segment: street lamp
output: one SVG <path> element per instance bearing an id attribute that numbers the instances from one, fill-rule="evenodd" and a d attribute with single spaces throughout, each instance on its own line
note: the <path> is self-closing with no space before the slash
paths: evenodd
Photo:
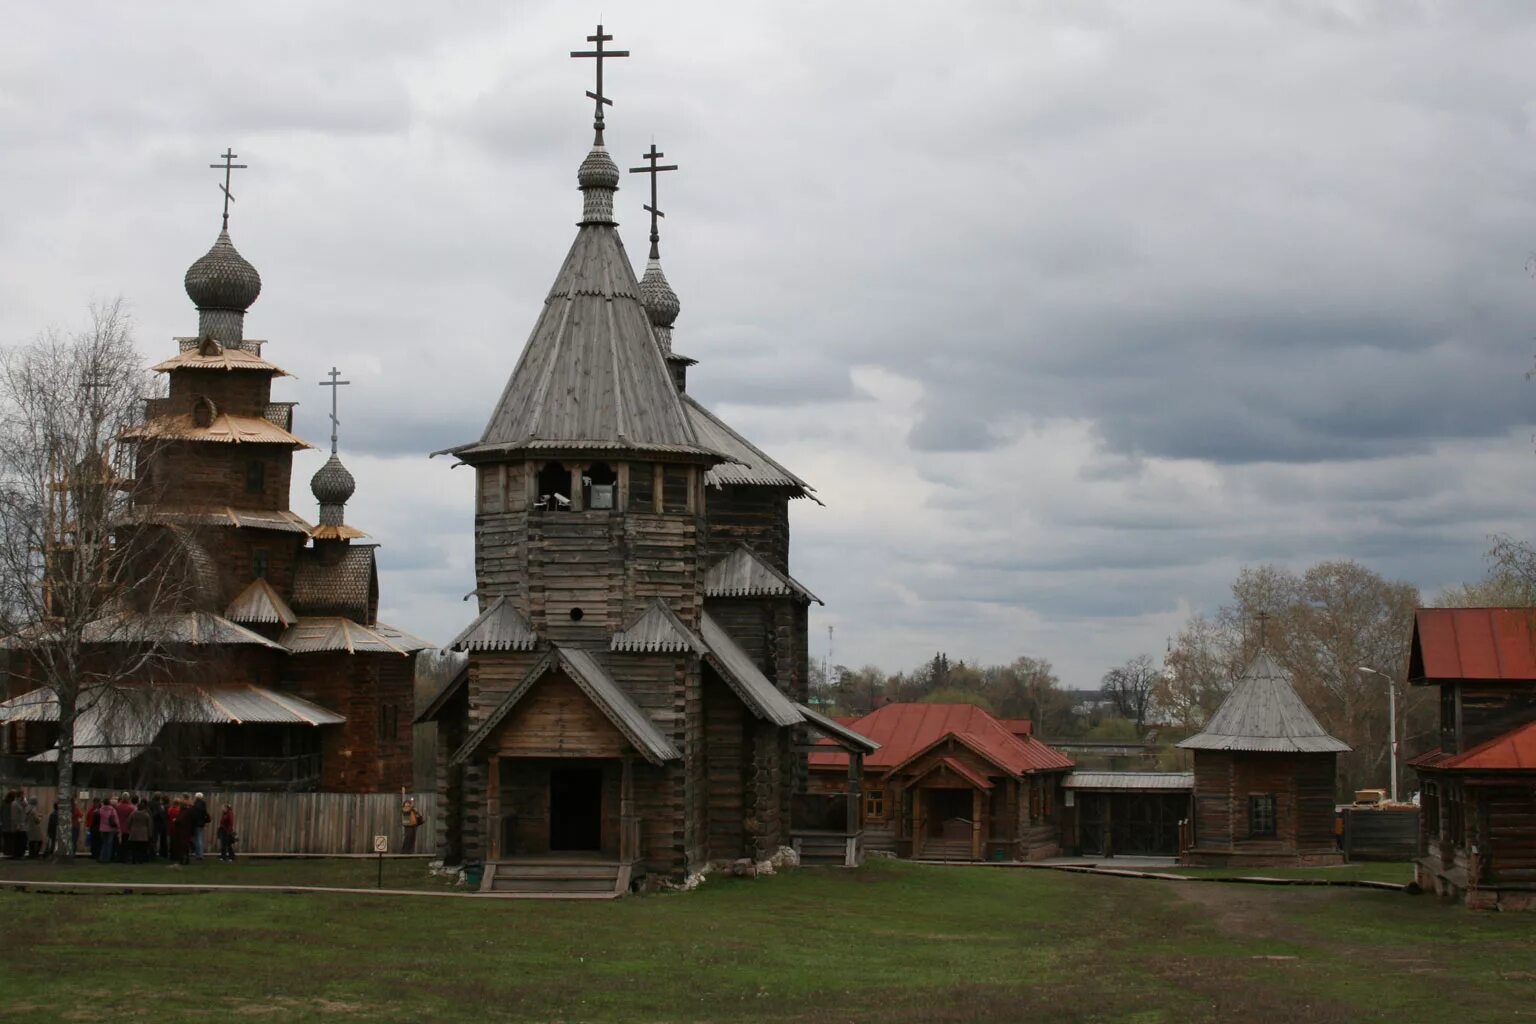
<path id="1" fill-rule="evenodd" d="M 1386 681 L 1389 695 L 1389 727 L 1390 771 L 1390 795 L 1393 803 L 1398 803 L 1398 749 L 1395 694 L 1395 680 L 1385 673 L 1367 666 L 1358 666 L 1358 672 L 1379 676 Z"/>

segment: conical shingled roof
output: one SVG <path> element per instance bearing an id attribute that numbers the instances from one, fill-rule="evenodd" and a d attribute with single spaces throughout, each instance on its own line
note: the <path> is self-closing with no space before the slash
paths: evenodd
<path id="1" fill-rule="evenodd" d="M 1344 752 L 1352 748 L 1327 733 L 1296 692 L 1290 676 L 1267 651 L 1260 650 L 1202 732 L 1179 743 L 1179 748 L 1306 753 Z"/>
<path id="2" fill-rule="evenodd" d="M 620 449 L 725 458 L 701 442 L 675 388 L 642 299 L 642 292 L 614 224 L 599 213 L 585 217 L 519 360 L 479 442 L 449 450 L 462 458 L 518 450 Z M 594 184 L 583 180 L 584 191 L 607 195 L 613 187 L 605 180 Z"/>

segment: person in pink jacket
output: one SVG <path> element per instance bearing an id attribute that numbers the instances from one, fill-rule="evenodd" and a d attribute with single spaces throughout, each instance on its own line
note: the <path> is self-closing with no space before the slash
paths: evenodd
<path id="1" fill-rule="evenodd" d="M 117 810 L 111 801 L 107 800 L 102 803 L 99 814 L 99 831 L 101 835 L 100 850 L 100 862 L 111 863 L 119 833 L 121 829 Z"/>

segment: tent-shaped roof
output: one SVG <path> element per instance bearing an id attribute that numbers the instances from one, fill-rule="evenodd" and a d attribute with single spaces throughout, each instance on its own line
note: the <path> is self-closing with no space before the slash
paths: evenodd
<path id="1" fill-rule="evenodd" d="M 1468 771 L 1521 772 L 1536 772 L 1536 721 L 1532 721 L 1474 747 L 1460 754 L 1446 754 L 1437 749 L 1412 760 L 1410 764 L 1416 768 Z"/>
<path id="2" fill-rule="evenodd" d="M 1017 736 L 983 708 L 968 704 L 892 703 L 848 724 L 848 728 L 880 744 L 880 748 L 864 760 L 866 769 L 888 771 L 909 761 L 951 735 L 1010 775 L 1023 775 L 1037 772 L 1064 771 L 1074 767 L 1070 758 L 1035 738 Z M 810 765 L 826 767 L 846 765 L 848 755 L 828 748 L 826 752 L 816 751 L 809 756 Z"/>
<path id="3" fill-rule="evenodd" d="M 265 578 L 256 578 L 231 603 L 225 612 L 225 618 L 238 623 L 278 624 L 289 627 L 299 618 Z"/>
<path id="4" fill-rule="evenodd" d="M 774 568 L 745 546 L 739 546 L 715 564 L 705 573 L 704 594 L 709 597 L 795 596 L 807 602 L 823 603 L 814 593 L 787 574 Z"/>
<path id="5" fill-rule="evenodd" d="M 456 651 L 533 651 L 538 638 L 531 625 L 505 596 L 499 596 L 448 645 L 448 649 Z"/>
<path id="6" fill-rule="evenodd" d="M 1260 650 L 1202 732 L 1177 744 L 1181 748 L 1190 749 L 1320 753 L 1349 751 L 1351 747 L 1327 733 L 1296 692 L 1290 676 L 1267 651 Z"/>
<path id="7" fill-rule="evenodd" d="M 1423 683 L 1441 680 L 1467 680 L 1536 682 L 1536 609 L 1506 608 L 1440 608 L 1416 610 L 1408 676 L 1414 682 Z"/>
<path id="8" fill-rule="evenodd" d="M 631 623 L 611 637 L 610 651 L 640 653 L 669 653 L 690 652 L 698 654 L 706 653 L 704 644 L 671 610 L 662 599 L 653 598 L 643 613 Z"/>
<path id="9" fill-rule="evenodd" d="M 547 451 L 611 449 L 724 458 L 699 440 L 675 387 L 645 310 L 630 261 L 612 221 L 584 220 L 512 374 L 480 440 L 448 451 L 467 460 L 516 450 Z"/>

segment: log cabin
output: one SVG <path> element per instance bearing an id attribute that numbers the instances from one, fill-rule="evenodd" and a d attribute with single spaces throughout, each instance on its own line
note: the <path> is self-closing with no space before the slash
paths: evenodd
<path id="1" fill-rule="evenodd" d="M 970 861 L 1031 861 L 1060 854 L 1063 784 L 1073 765 L 1072 760 L 1032 735 L 1028 721 L 1000 719 L 972 704 L 890 703 L 863 717 L 846 721 L 846 727 L 881 746 L 863 759 L 862 823 L 865 848 L 907 858 Z M 809 757 L 813 793 L 844 794 L 849 755 L 828 742 Z"/>
<path id="2" fill-rule="evenodd" d="M 313 526 L 289 507 L 293 453 L 312 447 L 292 432 L 295 403 L 272 401 L 272 382 L 288 373 L 264 357 L 264 342 L 244 336 L 245 315 L 262 290 L 260 275 L 231 242 L 226 222 L 211 249 L 188 268 L 183 284 L 200 318 L 196 335 L 178 338 L 176 354 L 152 368 L 167 380 L 166 394 L 146 400 L 142 422 L 119 439 L 134 450 L 129 510 L 115 528 L 120 547 L 145 550 L 129 533 L 175 533 L 193 585 L 175 595 L 176 606 L 136 620 L 95 625 L 100 660 L 122 659 L 125 641 L 150 641 L 175 648 L 174 669 L 124 678 L 82 696 L 82 711 L 74 727 L 76 776 L 85 786 L 142 789 L 220 788 L 389 792 L 413 786 L 413 660 L 428 644 L 378 620 L 379 588 L 375 546 L 345 521 L 344 510 L 356 487 L 339 458 L 334 428 L 330 457 L 310 481 L 320 520 Z M 7 731 L 5 774 L 34 780 L 57 758 L 58 700 L 34 670 L 23 645 L 13 658 L 8 701 L 0 705 L 0 730 Z"/>
<path id="3" fill-rule="evenodd" d="M 767 860 L 792 842 L 794 797 L 805 785 L 805 756 L 812 732 L 830 736 L 857 761 L 875 745 L 807 709 L 808 607 L 820 600 L 789 573 L 789 503 L 814 497 L 810 487 L 686 393 L 691 360 L 671 347 L 680 302 L 661 269 L 654 191 L 657 152 L 651 151 L 652 247 L 643 277 L 637 278 L 617 229 L 614 209 L 620 174 L 605 145 L 602 100 L 597 102 L 594 144 L 576 172 L 582 203 L 578 232 L 480 439 L 446 451 L 476 475 L 474 526 L 477 615 L 448 646 L 465 657 L 418 718 L 438 724 L 440 852 L 447 863 L 483 864 L 482 888 L 489 891 L 616 894 L 645 885 L 680 881 L 714 863 Z M 848 864 L 859 859 L 857 822 L 846 818 L 810 837 Z"/>
<path id="4" fill-rule="evenodd" d="M 1525 609 L 1449 608 L 1416 611 L 1408 674 L 1411 685 L 1439 687 L 1441 713 L 1438 746 L 1409 762 L 1421 779 L 1419 852 L 1414 867 L 1420 887 L 1479 908 L 1536 910 L 1536 611 Z"/>
<path id="5" fill-rule="evenodd" d="M 1193 752 L 1194 808 L 1188 844 L 1180 853 L 1181 864 L 1212 866 L 1324 865 L 1343 862 L 1334 834 L 1337 753 L 1350 749 L 1347 744 L 1329 735 L 1297 694 L 1290 676 L 1268 652 L 1260 649 L 1202 732 L 1177 744 Z"/>

